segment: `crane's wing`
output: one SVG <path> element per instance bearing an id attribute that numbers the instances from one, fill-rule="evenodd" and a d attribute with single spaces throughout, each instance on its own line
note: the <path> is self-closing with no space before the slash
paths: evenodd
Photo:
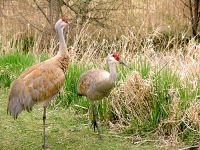
<path id="1" fill-rule="evenodd" d="M 85 73 L 82 74 L 78 82 L 77 91 L 78 89 L 78 94 L 81 95 L 89 97 L 91 97 L 91 95 L 93 95 L 92 97 L 96 95 L 98 96 L 101 95 L 106 95 L 106 94 L 111 91 L 109 90 L 113 87 L 113 83 L 109 82 L 109 77 L 110 73 L 104 70 L 98 69 L 94 70 L 90 70 Z"/>
<path id="2" fill-rule="evenodd" d="M 21 111 L 25 109 L 28 111 L 30 111 L 35 103 L 38 102 L 42 102 L 47 101 L 47 102 L 57 93 L 64 82 L 64 73 L 62 69 L 60 68 L 55 64 L 44 63 L 40 63 L 33 66 L 27 69 L 21 74 L 19 78 L 12 82 L 8 97 L 8 104 L 7 111 L 15 118 L 17 118 L 17 116 Z"/>
<path id="3" fill-rule="evenodd" d="M 24 83 L 25 88 L 28 90 L 33 100 L 33 101 L 40 102 L 48 99 L 55 95 L 59 90 L 62 85 L 63 85 L 64 81 L 64 75 L 63 71 L 59 68 L 54 66 L 55 65 L 47 65 L 49 66 L 44 65 L 43 66 L 36 69 L 35 69 L 25 76 L 22 79 Z"/>

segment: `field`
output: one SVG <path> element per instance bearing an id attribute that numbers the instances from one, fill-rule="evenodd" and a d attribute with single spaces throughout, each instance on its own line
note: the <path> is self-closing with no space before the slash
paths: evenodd
<path id="1" fill-rule="evenodd" d="M 138 150 L 143 149 L 162 149 L 157 147 L 152 144 L 147 146 L 144 144 L 136 145 L 132 144 L 132 140 L 131 137 L 125 136 L 107 131 L 104 129 L 102 129 L 103 140 L 99 140 L 97 134 L 94 134 L 88 120 L 87 115 L 79 115 L 72 109 L 55 108 L 57 109 L 49 109 L 47 114 L 48 118 L 47 125 L 47 140 L 50 147 L 49 149 L 81 149 L 85 150 L 100 149 L 134 149 Z M 0 145 L 2 150 L 10 149 L 9 150 L 19 149 L 23 150 L 28 149 L 41 149 L 42 139 L 42 123 L 41 116 L 43 109 L 37 106 L 34 108 L 33 112 L 29 113 L 23 113 L 18 120 L 14 121 L 13 118 L 9 117 L 6 113 L 6 103 L 7 89 L 0 89 L 0 103 L 1 105 L 0 110 L 1 114 L 0 131 Z"/>
<path id="2" fill-rule="evenodd" d="M 42 142 L 42 108 L 37 104 L 31 113 L 23 112 L 17 120 L 13 120 L 10 116 L 6 114 L 7 96 L 10 85 L 26 68 L 54 56 L 58 50 L 58 41 L 54 29 L 54 24 L 61 15 L 67 14 L 70 24 L 64 31 L 67 47 L 70 57 L 70 63 L 65 78 L 64 86 L 54 100 L 49 103 L 47 113 L 47 142 L 51 145 L 50 149 L 156 149 L 174 149 L 188 147 L 199 144 L 200 138 L 200 125 L 199 121 L 200 107 L 200 48 L 198 35 L 193 37 L 189 18 L 189 11 L 182 1 L 172 0 L 145 0 L 141 1 L 129 0 L 125 1 L 119 0 L 106 0 L 101 3 L 97 0 L 83 1 L 66 0 L 61 4 L 54 0 L 48 1 L 25 1 L 20 0 L 16 1 L 0 1 L 0 21 L 2 25 L 0 29 L 0 123 L 0 149 L 39 149 Z M 100 68 L 108 70 L 106 63 L 106 55 L 118 51 L 121 59 L 129 65 L 130 69 L 119 65 L 117 69 L 118 75 L 115 87 L 107 98 L 98 103 L 98 120 L 101 125 L 103 140 L 99 140 L 90 125 L 92 117 L 90 104 L 86 98 L 77 96 L 77 82 L 81 73 L 93 68 Z M 51 1 L 55 5 L 50 5 Z"/>

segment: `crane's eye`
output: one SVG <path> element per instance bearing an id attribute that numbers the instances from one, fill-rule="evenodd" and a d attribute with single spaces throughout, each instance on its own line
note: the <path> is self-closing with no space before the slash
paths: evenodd
<path id="1" fill-rule="evenodd" d="M 114 53 L 112 56 L 118 61 L 119 61 L 119 54 L 118 53 Z"/>

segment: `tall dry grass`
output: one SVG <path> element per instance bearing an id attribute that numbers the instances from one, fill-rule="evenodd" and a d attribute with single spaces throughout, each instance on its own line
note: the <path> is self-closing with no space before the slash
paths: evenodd
<path id="1" fill-rule="evenodd" d="M 134 35 L 139 36 L 145 37 L 154 30 L 158 29 L 162 32 L 172 33 L 176 35 L 181 33 L 182 31 L 186 32 L 190 29 L 190 25 L 189 21 L 185 16 L 189 14 L 180 1 L 174 0 L 162 0 L 158 1 L 154 0 L 145 0 L 139 1 L 133 0 L 123 1 L 117 0 L 116 5 L 121 4 L 118 10 L 112 10 L 108 19 L 109 28 L 104 29 L 95 24 L 91 24 L 90 29 L 94 32 L 88 33 L 94 35 L 97 29 L 102 31 L 101 36 L 112 38 L 119 38 L 123 34 L 130 34 L 130 29 Z M 34 2 L 29 0 L 25 1 L 19 0 L 17 1 L 2 1 L 0 4 L 1 10 L 0 15 L 1 29 L 0 27 L 1 39 L 2 43 L 6 43 L 11 37 L 15 36 L 19 37 L 25 35 L 35 35 L 39 36 L 43 35 L 43 38 L 49 36 L 49 25 L 43 15 L 38 9 Z M 48 16 L 49 11 L 48 8 L 48 2 L 38 1 L 41 7 Z M 63 12 L 68 18 L 73 19 L 73 13 L 68 9 L 63 6 Z M 70 29 L 77 30 L 74 26 Z M 109 3 L 106 5 L 115 5 Z M 75 33 L 73 31 L 72 35 Z"/>
<path id="2" fill-rule="evenodd" d="M 60 94 L 62 98 L 58 101 L 64 105 L 74 104 L 72 106 L 85 110 L 89 106 L 85 99 L 79 100 L 76 94 L 76 82 L 81 72 L 94 67 L 106 68 L 104 58 L 110 53 L 117 51 L 123 60 L 129 64 L 132 69 L 130 70 L 120 67 L 118 69 L 118 82 L 107 101 L 103 101 L 99 106 L 99 112 L 100 118 L 108 122 L 112 130 L 121 129 L 126 130 L 133 135 L 144 137 L 152 136 L 160 138 L 163 143 L 172 145 L 185 144 L 195 144 L 199 138 L 199 101 L 198 97 L 200 94 L 200 45 L 192 39 L 185 40 L 189 32 L 189 24 L 182 14 L 183 7 L 179 1 L 160 0 L 160 1 L 153 0 L 141 1 L 130 0 L 123 3 L 118 11 L 112 12 L 110 26 L 113 28 L 104 29 L 100 29 L 93 25 L 86 22 L 81 29 L 77 26 L 71 27 L 65 30 L 67 46 L 71 57 L 71 64 L 69 72 L 66 76 L 65 91 Z M 22 4 L 22 1 L 14 1 L 14 5 L 11 1 L 5 1 L 1 6 L 4 16 L 0 15 L 0 20 L 2 24 L 2 28 L 0 28 L 0 55 L 4 57 L 4 53 L 21 52 L 35 54 L 36 62 L 41 62 L 42 58 L 37 56 L 44 52 L 49 58 L 57 52 L 58 44 L 56 36 L 52 36 L 48 42 L 41 45 L 44 35 L 30 24 L 28 22 L 41 26 L 45 28 L 46 23 L 30 0 Z M 5 62 L 11 58 L 6 55 Z M 26 57 L 27 65 L 31 64 Z M 8 85 L 13 78 L 9 78 Z M 33 14 L 29 15 L 30 9 Z M 19 73 L 20 68 L 15 71 Z M 4 68 L 3 62 L 1 68 Z M 8 78 L 9 74 L 4 76 Z"/>

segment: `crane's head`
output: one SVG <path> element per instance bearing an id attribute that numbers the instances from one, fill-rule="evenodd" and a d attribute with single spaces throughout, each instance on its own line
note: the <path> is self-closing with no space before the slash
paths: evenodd
<path id="1" fill-rule="evenodd" d="M 57 22 L 56 21 L 55 28 L 56 30 L 61 29 L 63 29 L 68 23 L 67 18 L 65 17 L 60 18 Z"/>
<path id="2" fill-rule="evenodd" d="M 121 64 L 127 67 L 129 66 L 127 65 L 122 61 L 121 61 L 118 53 L 114 53 L 109 55 L 108 54 L 107 61 L 108 63 L 117 64 Z"/>

